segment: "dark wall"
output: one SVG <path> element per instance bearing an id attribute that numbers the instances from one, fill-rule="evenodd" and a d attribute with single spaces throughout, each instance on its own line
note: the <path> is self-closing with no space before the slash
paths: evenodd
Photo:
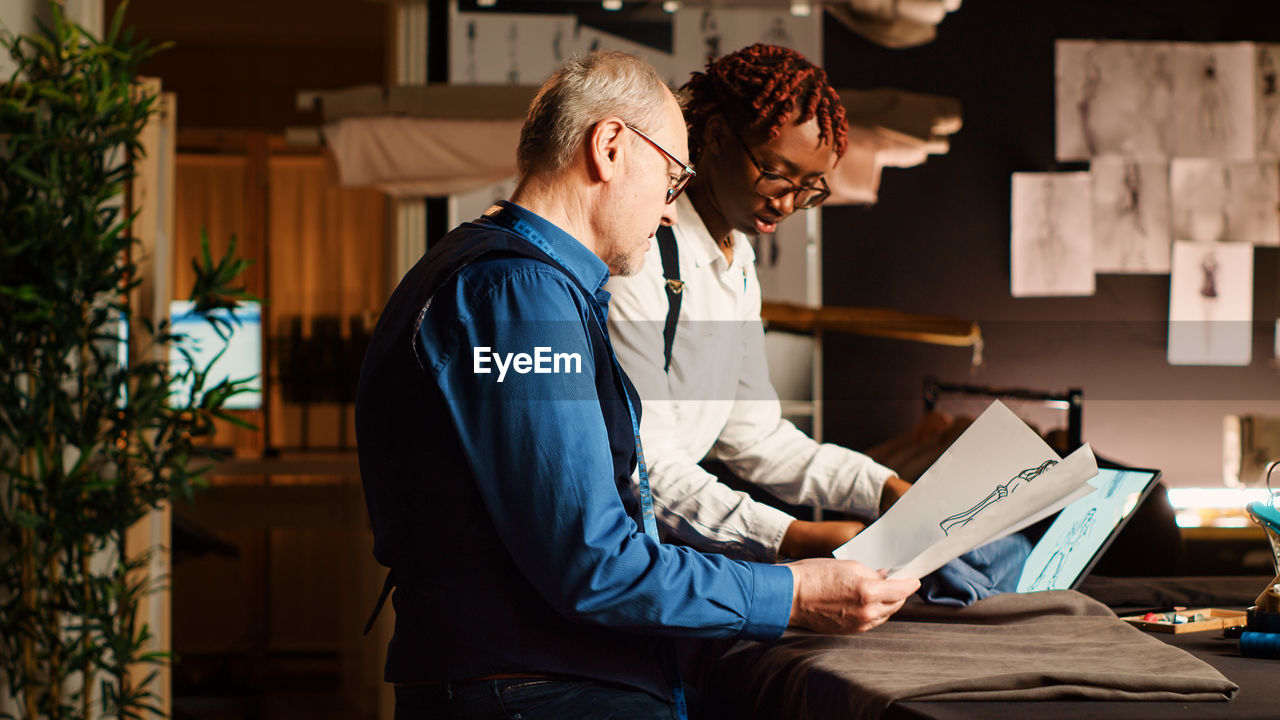
<path id="1" fill-rule="evenodd" d="M 1010 294 L 1010 173 L 1017 171 L 1083 170 L 1088 166 L 1054 161 L 1054 39 L 1063 38 L 1280 42 L 1280 3 L 1149 0 L 971 0 L 942 23 L 937 40 L 917 49 L 891 50 L 872 45 L 828 17 L 825 26 L 826 68 L 836 87 L 894 87 L 955 97 L 964 103 L 964 128 L 953 138 L 950 152 L 914 169 L 885 169 L 879 203 L 871 208 L 834 207 L 823 210 L 825 303 L 834 305 L 879 306 L 979 320 L 986 340 L 985 365 L 971 369 L 967 350 L 835 335 L 824 341 L 826 439 L 862 448 L 908 428 L 920 416 L 922 377 L 932 373 L 947 381 L 1022 386 L 1048 390 L 1084 388 L 1084 437 L 1098 453 L 1127 463 L 1164 468 L 1170 484 L 1215 484 L 1221 481 L 1223 415 L 1252 412 L 1280 415 L 1280 378 L 1274 364 L 1274 324 L 1280 312 L 1276 287 L 1280 250 L 1265 247 L 1255 251 L 1254 361 L 1247 368 L 1173 367 L 1165 360 L 1169 283 L 1168 275 L 1099 275 L 1096 296 L 1079 298 L 1013 299 Z"/>

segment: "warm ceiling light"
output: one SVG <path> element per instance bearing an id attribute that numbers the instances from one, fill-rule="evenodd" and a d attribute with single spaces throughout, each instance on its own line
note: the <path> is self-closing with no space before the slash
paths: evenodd
<path id="1" fill-rule="evenodd" d="M 611 11 L 617 11 L 622 9 L 622 0 L 602 0 L 602 6 L 604 10 Z"/>
<path id="2" fill-rule="evenodd" d="M 680 0 L 664 0 L 662 7 L 665 12 L 672 14 L 676 13 L 680 8 Z"/>
<path id="3" fill-rule="evenodd" d="M 790 6 L 790 15 L 798 17 L 808 17 L 811 13 L 811 5 L 809 0 L 792 0 Z"/>
<path id="4" fill-rule="evenodd" d="M 496 5 L 497 0 L 476 0 L 477 6 L 482 7 L 492 7 Z"/>

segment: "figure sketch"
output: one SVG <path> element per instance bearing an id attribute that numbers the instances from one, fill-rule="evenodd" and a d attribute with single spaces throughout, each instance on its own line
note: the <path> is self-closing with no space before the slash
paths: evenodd
<path id="1" fill-rule="evenodd" d="M 699 27 L 703 45 L 703 65 L 708 64 L 720 57 L 721 53 L 721 37 L 717 25 L 714 13 L 711 9 L 704 9 L 701 15 Z"/>
<path id="2" fill-rule="evenodd" d="M 506 77 L 507 84 L 518 84 L 520 77 L 518 57 L 518 38 L 517 23 L 513 22 L 509 25 L 508 40 L 509 65 Z"/>
<path id="3" fill-rule="evenodd" d="M 1096 158 L 1091 167 L 1093 200 L 1094 236 L 1094 266 L 1098 273 L 1163 273 L 1169 271 L 1169 256 L 1171 239 L 1169 218 L 1168 165 L 1158 161 L 1141 161 L 1129 158 Z"/>
<path id="4" fill-rule="evenodd" d="M 1171 155 L 1173 146 L 1173 108 L 1174 76 L 1171 59 L 1172 44 L 1163 42 L 1059 40 L 1056 44 L 1056 117 L 1057 127 L 1056 156 L 1061 161 L 1086 160 L 1103 156 L 1118 155 L 1143 160 L 1165 159 Z"/>
<path id="5" fill-rule="evenodd" d="M 1055 588 L 1058 576 L 1065 561 L 1072 551 L 1077 543 L 1089 534 L 1092 530 L 1096 513 L 1096 508 L 1090 508 L 1084 517 L 1073 524 L 1057 543 L 1052 554 L 1028 589 L 1031 591 Z"/>
<path id="6" fill-rule="evenodd" d="M 467 22 L 467 68 L 466 75 L 468 82 L 473 84 L 477 82 L 477 72 L 476 53 L 477 49 L 476 34 L 477 34 L 476 23 L 473 19 Z"/>
<path id="7" fill-rule="evenodd" d="M 1218 75 L 1216 56 L 1209 54 L 1205 60 L 1201 72 L 1199 95 L 1200 99 L 1198 117 L 1201 146 L 1207 154 L 1218 155 L 1225 149 L 1232 133 L 1227 117 L 1229 102 L 1228 91 Z"/>
<path id="8" fill-rule="evenodd" d="M 1089 173 L 1015 173 L 1013 181 L 1012 293 L 1015 297 L 1089 295 L 1094 292 L 1092 194 Z"/>
<path id="9" fill-rule="evenodd" d="M 944 533 L 949 535 L 952 530 L 966 525 L 987 508 L 1011 495 L 1020 486 L 1025 483 L 1029 483 L 1059 462 L 1051 459 L 1045 461 L 1038 466 L 1024 470 L 1019 473 L 1004 483 L 996 485 L 991 493 L 969 509 L 943 519 L 939 524 Z"/>
<path id="10" fill-rule="evenodd" d="M 1200 289 L 1200 294 L 1203 298 L 1210 299 L 1218 298 L 1216 273 L 1218 269 L 1218 264 L 1211 249 L 1202 258 L 1200 264 L 1200 268 L 1202 272 L 1202 281 Z"/>
<path id="11" fill-rule="evenodd" d="M 1252 362 L 1253 322 L 1253 245 L 1241 242 L 1224 242 L 1216 243 L 1177 241 L 1174 245 L 1171 279 L 1168 349 L 1168 362 L 1173 365 L 1248 365 Z"/>
<path id="12" fill-rule="evenodd" d="M 1250 43 L 1175 43 L 1173 52 L 1175 81 L 1173 114 L 1176 133 L 1176 158 L 1212 158 L 1243 161 L 1256 157 L 1256 134 L 1257 112 L 1255 105 L 1258 86 L 1255 78 L 1258 68 L 1257 47 Z"/>
<path id="13" fill-rule="evenodd" d="M 761 38 L 761 42 L 778 45 L 785 47 L 793 47 L 793 39 L 785 24 L 785 20 L 779 16 L 775 16 L 771 21 L 768 27 Z"/>
<path id="14" fill-rule="evenodd" d="M 1102 69 L 1098 61 L 1098 55 L 1102 46 L 1096 45 L 1087 52 L 1084 63 L 1084 76 L 1082 80 L 1076 107 L 1080 122 L 1080 129 L 1083 136 L 1088 157 L 1094 157 L 1098 155 L 1098 147 L 1097 134 L 1093 126 L 1092 109 L 1097 97 L 1102 78 Z"/>
<path id="15" fill-rule="evenodd" d="M 1259 158 L 1280 158 L 1280 80 L 1277 66 L 1280 62 L 1280 45 L 1261 45 L 1258 49 L 1256 106 L 1257 110 L 1257 146 Z"/>

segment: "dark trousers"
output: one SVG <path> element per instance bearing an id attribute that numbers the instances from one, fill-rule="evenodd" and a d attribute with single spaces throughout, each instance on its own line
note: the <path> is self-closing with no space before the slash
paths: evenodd
<path id="1" fill-rule="evenodd" d="M 438 683 L 398 686 L 395 691 L 396 702 L 395 720 L 425 720 L 438 718 L 458 720 L 676 720 L 675 707 L 639 690 L 587 680 L 528 678 L 510 678 L 462 683 Z"/>

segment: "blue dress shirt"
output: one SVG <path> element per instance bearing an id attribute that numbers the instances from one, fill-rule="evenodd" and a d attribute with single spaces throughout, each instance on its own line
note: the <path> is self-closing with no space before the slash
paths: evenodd
<path id="1" fill-rule="evenodd" d="M 792 594 L 791 572 L 785 567 L 742 562 L 656 542 L 643 533 L 630 480 L 636 450 L 624 399 L 639 403 L 607 343 L 608 267 L 572 236 L 525 208 L 503 202 L 503 224 L 484 217 L 450 232 L 406 277 L 383 313 L 363 369 L 356 415 L 362 474 L 375 534 L 375 555 L 396 574 L 397 629 L 388 658 L 388 679 L 398 682 L 471 678 L 509 672 L 563 673 L 620 682 L 670 698 L 651 666 L 661 664 L 651 642 L 654 636 L 777 638 L 788 623 Z M 475 254 L 487 242 L 499 251 Z"/>

